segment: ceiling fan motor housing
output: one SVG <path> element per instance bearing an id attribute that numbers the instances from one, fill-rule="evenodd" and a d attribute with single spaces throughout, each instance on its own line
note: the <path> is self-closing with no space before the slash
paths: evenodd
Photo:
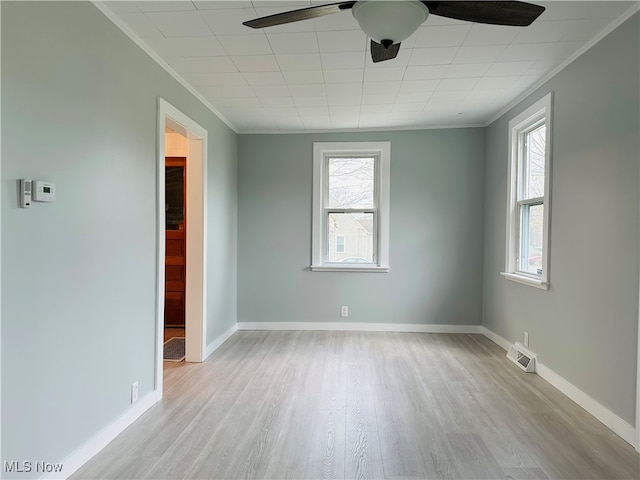
<path id="1" fill-rule="evenodd" d="M 372 40 L 385 46 L 399 43 L 410 37 L 427 18 L 429 14 L 427 7 L 420 1 L 382 1 L 360 0 L 355 3 L 352 8 L 352 14 L 362 29 Z"/>

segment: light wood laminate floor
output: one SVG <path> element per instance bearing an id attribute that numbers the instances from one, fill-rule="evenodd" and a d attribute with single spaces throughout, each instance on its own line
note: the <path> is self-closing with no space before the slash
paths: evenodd
<path id="1" fill-rule="evenodd" d="M 183 364 L 165 369 L 165 397 L 83 467 L 71 478 L 308 479 L 340 478 L 359 479 L 442 478 L 467 479 L 640 479 L 640 454 L 539 376 L 522 372 L 505 358 L 505 352 L 482 335 L 466 335 L 360 332 L 245 332 L 235 334 L 203 364 Z"/>

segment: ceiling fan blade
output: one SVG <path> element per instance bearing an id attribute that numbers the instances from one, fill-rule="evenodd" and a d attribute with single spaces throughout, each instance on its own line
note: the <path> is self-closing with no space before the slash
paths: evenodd
<path id="1" fill-rule="evenodd" d="M 256 29 L 280 25 L 319 17 L 331 14 L 337 13 L 343 10 L 351 9 L 356 2 L 354 1 L 342 2 L 324 5 L 309 7 L 280 13 L 243 22 L 243 25 Z"/>
<path id="2" fill-rule="evenodd" d="M 544 12 L 544 7 L 524 2 L 515 1 L 423 1 L 429 10 L 430 14 L 472 22 L 498 25 L 521 26 L 528 26 Z"/>
<path id="3" fill-rule="evenodd" d="M 372 61 L 375 63 L 396 58 L 401 44 L 399 43 L 393 44 L 386 48 L 381 44 L 371 40 L 371 51 Z"/>

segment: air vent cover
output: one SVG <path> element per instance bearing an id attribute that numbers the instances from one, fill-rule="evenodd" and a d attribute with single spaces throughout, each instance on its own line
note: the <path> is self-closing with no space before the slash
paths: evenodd
<path id="1" fill-rule="evenodd" d="M 531 373 L 535 372 L 536 355 L 528 350 L 522 345 L 517 342 L 510 347 L 507 353 L 507 358 L 508 358 L 526 372 Z"/>

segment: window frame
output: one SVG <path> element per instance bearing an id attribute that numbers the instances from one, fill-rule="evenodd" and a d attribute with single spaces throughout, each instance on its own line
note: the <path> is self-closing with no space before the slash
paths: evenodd
<path id="1" fill-rule="evenodd" d="M 312 258 L 310 269 L 314 271 L 368 272 L 389 273 L 389 198 L 390 176 L 390 142 L 314 142 L 313 147 Z M 328 262 L 329 237 L 327 216 L 337 210 L 349 212 L 349 209 L 337 209 L 328 207 L 328 158 L 341 156 L 346 157 L 371 156 L 376 158 L 374 172 L 374 208 L 360 209 L 356 210 L 375 211 L 374 218 L 374 225 L 373 254 L 374 264 L 342 264 L 335 262 Z"/>
<path id="2" fill-rule="evenodd" d="M 548 290 L 550 283 L 549 269 L 550 259 L 551 178 L 552 162 L 552 93 L 549 93 L 509 121 L 508 153 L 509 151 L 506 232 L 505 271 L 501 273 L 506 279 L 541 289 Z M 524 183 L 523 166 L 525 162 L 524 145 L 521 138 L 545 124 L 545 156 L 544 193 L 543 197 L 520 198 L 519 193 Z M 541 274 L 533 274 L 520 269 L 519 258 L 522 244 L 523 218 L 532 206 L 542 205 L 544 209 L 543 220 Z"/>

